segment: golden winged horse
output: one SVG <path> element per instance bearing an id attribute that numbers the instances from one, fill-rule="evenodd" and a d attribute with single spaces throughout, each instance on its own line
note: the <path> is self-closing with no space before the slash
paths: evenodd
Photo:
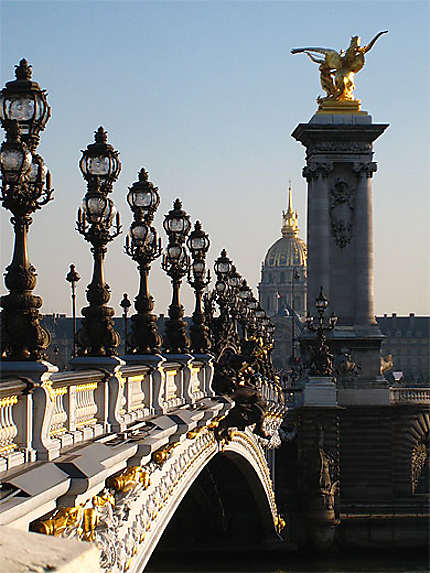
<path id="1" fill-rule="evenodd" d="M 350 101 L 354 100 L 353 93 L 355 86 L 354 79 L 354 75 L 362 69 L 365 63 L 365 55 L 373 46 L 379 37 L 389 31 L 381 31 L 366 45 L 361 47 L 360 36 L 353 36 L 347 50 L 338 52 L 333 49 L 318 47 L 295 48 L 291 50 L 291 54 L 302 53 L 306 53 L 313 62 L 320 64 L 319 71 L 320 69 L 321 83 L 322 87 L 327 94 L 327 98 L 318 98 L 319 103 L 325 100 Z M 324 55 L 324 59 L 318 58 L 313 54 L 320 54 Z"/>

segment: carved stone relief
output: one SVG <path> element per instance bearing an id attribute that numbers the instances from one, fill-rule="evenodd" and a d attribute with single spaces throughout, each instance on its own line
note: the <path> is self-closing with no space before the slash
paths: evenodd
<path id="1" fill-rule="evenodd" d="M 118 475 L 108 479 L 105 488 L 82 505 L 55 510 L 50 518 L 36 521 L 32 527 L 33 531 L 65 538 L 73 538 L 94 543 L 100 551 L 100 565 L 105 572 L 120 573 L 128 570 L 135 559 L 158 526 L 160 517 L 169 511 L 169 504 L 181 482 L 186 482 L 211 451 L 213 454 L 229 445 L 220 446 L 214 436 L 214 431 L 220 422 L 219 418 L 214 420 L 206 427 L 197 428 L 187 433 L 187 439 L 170 444 L 152 454 L 152 461 L 144 466 L 131 466 Z M 278 514 L 269 471 L 260 440 L 249 428 L 247 432 L 233 431 L 232 439 L 233 447 L 246 449 L 249 457 L 255 460 L 260 478 L 265 488 L 275 527 L 280 531 L 285 523 Z M 282 416 L 275 416 L 269 423 L 277 436 L 279 426 L 282 420 Z"/>
<path id="2" fill-rule="evenodd" d="M 330 212 L 331 232 L 337 245 L 341 248 L 343 248 L 350 244 L 352 238 L 353 222 L 354 200 L 354 192 L 346 181 L 338 178 L 336 182 L 329 192 L 329 206 Z"/>
<path id="3" fill-rule="evenodd" d="M 371 178 L 373 175 L 377 170 L 377 164 L 374 162 L 355 162 L 353 165 L 353 171 L 358 175 L 363 175 L 367 177 L 367 178 Z"/>
<path id="4" fill-rule="evenodd" d="M 318 176 L 327 177 L 333 169 L 333 162 L 312 162 L 303 168 L 302 174 L 304 178 L 305 178 L 309 181 L 318 177 Z"/>
<path id="5" fill-rule="evenodd" d="M 367 153 L 372 151 L 372 144 L 364 142 L 335 142 L 321 142 L 313 144 L 308 147 L 308 154 L 319 153 L 324 153 L 328 152 L 333 153 Z"/>
<path id="6" fill-rule="evenodd" d="M 415 446 L 412 451 L 411 458 L 411 477 L 412 493 L 415 494 L 417 487 L 424 472 L 426 464 L 429 464 L 429 458 L 428 437 L 427 440 L 421 439 Z"/>

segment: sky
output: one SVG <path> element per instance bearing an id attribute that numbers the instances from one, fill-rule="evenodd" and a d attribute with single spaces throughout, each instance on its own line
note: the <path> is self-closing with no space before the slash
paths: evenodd
<path id="1" fill-rule="evenodd" d="M 42 313 L 71 313 L 70 286 L 64 279 L 72 262 L 82 277 L 77 286 L 77 309 L 86 305 L 85 290 L 91 279 L 92 260 L 89 245 L 75 230 L 76 212 L 87 189 L 78 167 L 79 158 L 100 124 L 107 130 L 110 143 L 119 151 L 123 169 L 111 195 L 121 215 L 124 233 L 110 243 L 105 265 L 106 280 L 112 290 L 110 305 L 120 314 L 119 302 L 126 291 L 132 300 L 138 291 L 137 265 L 125 254 L 123 246 L 132 215 L 125 198 L 141 167 L 148 169 L 151 179 L 159 188 L 161 202 L 155 222 L 165 244 L 162 220 L 178 196 L 193 222 L 199 219 L 212 240 L 208 258 L 211 265 L 223 247 L 254 289 L 259 281 L 261 263 L 269 246 L 280 237 L 281 211 L 286 208 L 288 181 L 292 183 L 295 207 L 299 213 L 300 235 L 306 239 L 306 184 L 301 174 L 305 159 L 304 148 L 290 136 L 297 124 L 309 121 L 316 110 L 316 97 L 322 93 L 317 67 L 302 55 L 290 55 L 290 48 L 313 45 L 345 50 L 352 35 L 360 35 L 365 44 L 380 30 L 389 30 L 366 56 L 366 65 L 356 77 L 356 95 L 375 122 L 391 124 L 374 146 L 378 172 L 374 175 L 375 313 L 429 314 L 430 308 L 429 89 L 429 48 L 430 2 L 412 1 L 230 2 L 54 1 L 0 1 L 1 85 L 14 78 L 14 67 L 23 56 L 33 65 L 33 77 L 47 92 L 53 115 L 42 135 L 39 150 L 51 171 L 56 199 L 34 214 L 29 239 L 30 258 L 39 275 L 35 293 L 43 298 Z M 151 270 L 150 285 L 158 313 L 167 313 L 172 290 L 158 259 Z M 12 259 L 13 237 L 10 214 L 2 207 L 0 218 L 2 272 Z M 190 286 L 184 283 L 182 296 L 186 314 L 192 313 L 193 295 Z M 8 292 L 2 283 L 0 294 Z"/>

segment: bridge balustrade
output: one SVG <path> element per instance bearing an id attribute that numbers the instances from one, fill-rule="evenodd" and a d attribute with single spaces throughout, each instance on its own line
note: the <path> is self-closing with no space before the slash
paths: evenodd
<path id="1" fill-rule="evenodd" d="M 403 403 L 426 404 L 430 404 L 430 389 L 426 388 L 405 388 L 390 388 L 390 403 Z"/>
<path id="2" fill-rule="evenodd" d="M 155 363 L 124 365 L 113 374 L 102 370 L 83 370 L 55 373 L 40 382 L 25 378 L 12 377 L 3 379 L 0 388 L 0 472 L 22 464 L 39 460 L 51 460 L 59 456 L 65 449 L 114 431 L 124 431 L 131 426 L 188 405 L 194 406 L 197 401 L 214 395 L 211 386 L 213 371 L 212 357 L 184 355 L 184 359 L 172 360 L 159 356 Z"/>
<path id="3" fill-rule="evenodd" d="M 27 428 L 25 412 L 27 411 L 29 395 L 26 393 L 28 385 L 24 380 L 18 379 L 4 380 L 0 388 L 0 471 L 24 463 L 26 459 L 25 451 L 19 449 L 19 444 L 25 444 L 26 440 Z"/>

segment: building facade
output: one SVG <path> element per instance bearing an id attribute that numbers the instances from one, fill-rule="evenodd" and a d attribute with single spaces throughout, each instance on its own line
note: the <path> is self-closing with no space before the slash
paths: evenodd
<path id="1" fill-rule="evenodd" d="M 386 313 L 381 317 L 377 317 L 378 324 L 385 337 L 382 344 L 382 354 L 387 360 L 391 360 L 393 364 L 392 370 L 395 374 L 395 378 L 402 384 L 413 385 L 428 385 L 430 381 L 430 316 L 416 316 L 413 312 L 406 316 L 398 316 L 394 312 L 390 317 Z"/>

